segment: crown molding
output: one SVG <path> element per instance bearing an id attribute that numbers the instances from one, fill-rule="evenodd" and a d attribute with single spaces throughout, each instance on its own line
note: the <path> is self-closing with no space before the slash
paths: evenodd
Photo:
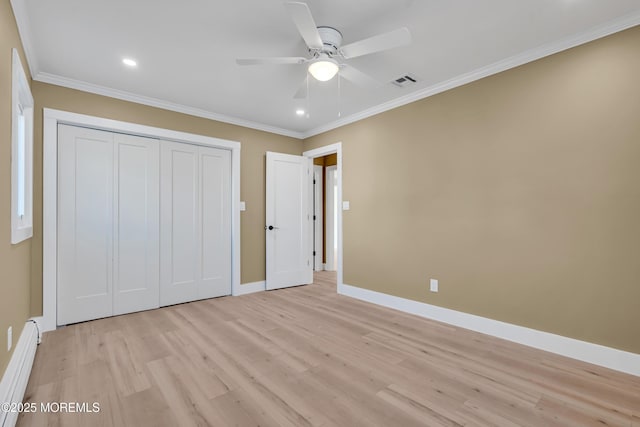
<path id="1" fill-rule="evenodd" d="M 209 111 L 106 87 L 39 71 L 39 66 L 30 37 L 29 22 L 24 0 L 11 0 L 12 6 L 28 64 L 33 80 L 65 87 L 181 113 L 299 139 L 305 139 L 408 104 L 472 82 L 595 40 L 635 26 L 640 25 L 640 11 L 636 11 L 586 31 L 555 41 L 460 75 L 356 113 L 306 131 L 301 132 L 229 116 Z"/>
<path id="2" fill-rule="evenodd" d="M 41 72 L 34 76 L 34 80 L 41 82 L 73 89 L 153 107 L 217 121 L 262 131 L 300 139 L 302 139 L 302 133 L 286 129 L 229 116 L 208 111 L 163 100 L 116 89 L 106 87 L 48 73 Z"/>
<path id="3" fill-rule="evenodd" d="M 474 70 L 406 95 L 367 109 L 302 133 L 303 140 L 326 132 L 405 105 L 484 78 L 569 49 L 624 30 L 635 26 L 640 25 L 640 11 L 636 11 L 619 18 L 593 28 L 535 48 L 483 67 Z"/>
<path id="4" fill-rule="evenodd" d="M 22 45 L 26 58 L 28 67 L 32 78 L 39 73 L 38 63 L 31 39 L 30 23 L 26 9 L 25 0 L 10 0 L 11 6 L 12 7 Z"/>

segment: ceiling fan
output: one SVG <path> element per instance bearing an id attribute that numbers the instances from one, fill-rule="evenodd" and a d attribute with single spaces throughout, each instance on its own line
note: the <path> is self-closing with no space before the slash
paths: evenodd
<path id="1" fill-rule="evenodd" d="M 342 34 L 335 28 L 324 26 L 317 27 L 307 3 L 288 1 L 283 4 L 288 10 L 300 34 L 304 40 L 309 50 L 310 57 L 273 57 L 236 59 L 237 64 L 242 65 L 283 64 L 308 64 L 308 72 L 316 79 L 320 81 L 330 81 L 340 70 L 340 76 L 361 86 L 374 86 L 378 84 L 376 80 L 356 68 L 341 61 L 406 45 L 411 43 L 411 35 L 408 29 L 404 27 L 342 46 Z M 297 91 L 296 98 L 304 97 L 306 93 L 306 86 Z"/>

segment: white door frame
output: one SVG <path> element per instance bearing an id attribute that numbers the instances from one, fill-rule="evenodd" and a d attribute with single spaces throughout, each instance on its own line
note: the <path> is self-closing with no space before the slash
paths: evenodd
<path id="1" fill-rule="evenodd" d="M 316 255 L 314 257 L 314 271 L 320 271 L 324 270 L 324 264 L 322 260 L 324 243 L 322 229 L 322 223 L 324 215 L 323 209 L 317 209 L 320 207 L 324 207 L 325 202 L 323 198 L 322 190 L 324 187 L 324 183 L 323 176 L 324 166 L 318 165 L 313 165 L 313 169 L 314 173 L 313 178 L 315 184 L 313 188 L 314 207 L 313 214 L 315 218 L 313 222 L 314 236 L 313 240 L 314 244 L 314 251 Z"/>
<path id="2" fill-rule="evenodd" d="M 343 281 L 343 215 L 342 202 L 343 198 L 342 193 L 342 145 L 341 141 L 336 143 L 303 152 L 303 156 L 307 157 L 311 159 L 325 156 L 331 154 L 337 154 L 337 171 L 338 213 L 337 217 L 338 217 L 337 225 L 338 229 L 338 240 L 337 281 L 338 288 L 342 287 Z"/>
<path id="3" fill-rule="evenodd" d="M 325 184 L 325 199 L 324 201 L 326 209 L 325 228 L 325 239 L 326 247 L 325 251 L 326 255 L 325 269 L 329 271 L 335 271 L 337 267 L 334 262 L 335 256 L 334 247 L 336 243 L 334 237 L 337 226 L 334 216 L 334 210 L 336 214 L 339 210 L 339 204 L 333 187 L 337 185 L 337 179 L 331 176 L 331 171 L 337 171 L 337 166 L 327 166 L 325 169 L 326 175 Z"/>
<path id="4" fill-rule="evenodd" d="M 55 330 L 57 313 L 56 301 L 57 287 L 57 171 L 58 163 L 57 144 L 58 124 L 65 124 L 159 139 L 226 149 L 231 151 L 231 187 L 232 199 L 231 203 L 232 215 L 231 225 L 232 229 L 232 295 L 236 295 L 240 288 L 240 142 L 233 141 L 142 125 L 52 109 L 45 108 L 43 114 L 43 317 L 38 319 L 42 331 Z"/>

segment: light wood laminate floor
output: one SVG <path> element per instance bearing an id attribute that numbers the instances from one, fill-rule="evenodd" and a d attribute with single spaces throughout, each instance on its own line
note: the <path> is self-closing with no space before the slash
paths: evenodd
<path id="1" fill-rule="evenodd" d="M 26 395 L 27 402 L 99 402 L 100 413 L 40 413 L 20 415 L 18 426 L 68 425 L 73 426 L 383 426 L 387 427 L 434 426 L 640 426 L 640 379 L 491 337 L 387 309 L 335 294 L 335 274 L 321 273 L 313 285 L 235 297 L 207 300 L 69 326 L 46 334 L 38 350 Z"/>

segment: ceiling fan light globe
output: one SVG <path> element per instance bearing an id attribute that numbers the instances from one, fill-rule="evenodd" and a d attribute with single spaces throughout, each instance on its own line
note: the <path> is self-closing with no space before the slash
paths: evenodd
<path id="1" fill-rule="evenodd" d="M 311 63 L 308 68 L 308 72 L 317 80 L 322 81 L 328 81 L 332 79 L 339 71 L 339 67 L 337 61 L 330 59 L 320 59 Z"/>

